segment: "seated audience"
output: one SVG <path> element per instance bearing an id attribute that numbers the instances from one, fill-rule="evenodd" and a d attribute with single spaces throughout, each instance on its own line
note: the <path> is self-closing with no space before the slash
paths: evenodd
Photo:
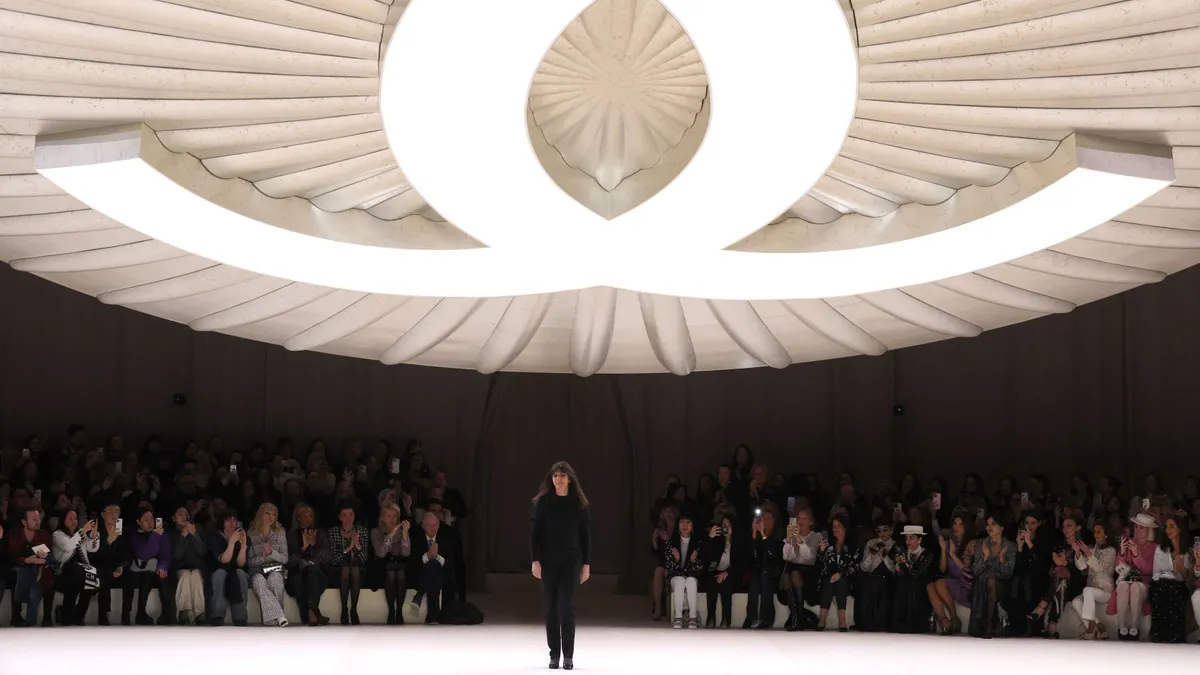
<path id="1" fill-rule="evenodd" d="M 922 544 L 926 536 L 924 528 L 919 525 L 908 525 L 903 528 L 904 549 L 894 553 L 894 566 L 896 579 L 892 618 L 892 631 L 899 633 L 928 633 L 932 609 L 929 601 L 928 586 L 932 583 L 931 574 L 934 556 L 932 552 L 925 549 Z M 943 634 L 950 634 L 943 628 Z"/>
<path id="2" fill-rule="evenodd" d="M 388 611 L 387 618 L 387 625 L 404 625 L 403 608 L 406 591 L 405 569 L 409 562 L 411 554 L 411 543 L 409 536 L 411 521 L 403 518 L 401 508 L 393 501 L 383 505 L 378 526 L 371 531 L 371 541 L 374 557 L 381 569 Z"/>
<path id="3" fill-rule="evenodd" d="M 148 594 L 154 589 L 160 590 L 160 602 L 162 606 L 161 624 L 169 623 L 171 604 L 167 593 L 163 592 L 164 586 L 163 582 L 168 576 L 171 567 L 172 557 L 168 541 L 163 531 L 161 519 L 157 519 L 150 508 L 138 508 L 139 516 L 136 521 L 137 531 L 133 533 L 130 540 L 131 560 L 128 572 L 131 576 L 129 583 L 137 590 L 137 601 L 135 621 L 138 625 L 153 625 L 153 621 L 147 612 Z"/>
<path id="4" fill-rule="evenodd" d="M 656 621 L 660 620 L 663 614 L 662 607 L 666 585 L 666 568 L 665 564 L 666 546 L 675 532 L 678 510 L 669 503 L 660 508 L 657 524 L 652 534 L 651 545 L 651 556 L 655 563 L 652 581 L 652 618 Z"/>
<path id="5" fill-rule="evenodd" d="M 285 587 L 285 566 L 289 559 L 286 534 L 278 521 L 279 511 L 274 504 L 267 502 L 260 506 L 250 526 L 249 537 L 249 557 L 248 562 L 251 584 L 259 601 L 263 625 L 285 627 L 289 624 L 284 614 Z"/>
<path id="6" fill-rule="evenodd" d="M 990 638 L 998 636 L 1000 627 L 997 617 L 1000 601 L 1004 597 L 1007 583 L 1012 577 L 1018 555 L 1016 544 L 1004 538 L 1004 527 L 998 519 L 998 514 L 987 517 L 985 529 L 986 536 L 974 541 L 971 553 L 973 577 L 970 617 L 968 631 L 974 637 Z"/>
<path id="7" fill-rule="evenodd" d="M 220 626 L 224 623 L 226 614 L 231 613 L 234 626 L 247 626 L 248 575 L 247 570 L 248 547 L 246 534 L 234 511 L 226 510 L 216 514 L 217 529 L 208 535 L 206 545 L 209 555 L 212 572 L 211 583 L 211 593 L 207 605 L 209 626 Z"/>
<path id="8" fill-rule="evenodd" d="M 440 521 L 434 513 L 425 513 L 422 524 L 423 535 L 411 543 L 412 563 L 410 578 L 417 592 L 411 603 L 416 612 L 423 600 L 428 599 L 426 624 L 439 624 L 443 596 L 448 600 L 453 594 L 453 557 L 461 554 L 448 539 L 439 539 L 439 531 L 442 526 Z"/>
<path id="9" fill-rule="evenodd" d="M 174 527 L 167 535 L 172 557 L 171 573 L 174 587 L 174 607 L 180 625 L 206 622 L 206 605 L 207 549 L 187 508 L 182 506 L 174 512 Z"/>
<path id="10" fill-rule="evenodd" d="M 776 591 L 779 587 L 783 566 L 783 541 L 775 526 L 779 515 L 774 504 L 768 502 L 756 511 L 752 526 L 749 561 L 751 568 L 747 600 L 746 617 L 742 628 L 772 629 L 774 625 L 775 615 L 774 601 Z"/>
<path id="11" fill-rule="evenodd" d="M 99 579 L 98 602 L 98 624 L 102 626 L 110 626 L 111 598 L 113 588 L 121 589 L 122 600 L 121 619 L 122 625 L 130 625 L 134 589 L 130 582 L 133 576 L 125 574 L 132 561 L 132 551 L 129 544 L 129 537 L 125 536 L 120 508 L 114 499 L 109 499 L 103 506 L 99 528 L 99 547 L 96 553 L 90 555 L 90 559 L 97 569 Z"/>
<path id="12" fill-rule="evenodd" d="M 1149 613 L 1147 590 L 1148 580 L 1152 579 L 1154 558 L 1157 547 L 1150 534 L 1159 526 L 1149 513 L 1138 513 L 1129 521 L 1134 525 L 1132 538 L 1127 531 L 1122 538 L 1117 557 L 1117 581 L 1115 591 L 1108 604 L 1107 614 L 1117 614 L 1119 641 L 1138 641 L 1140 618 Z"/>
<path id="13" fill-rule="evenodd" d="M 672 594 L 674 613 L 674 628 L 681 628 L 685 626 L 691 629 L 698 628 L 698 582 L 704 568 L 704 560 L 701 556 L 701 543 L 699 538 L 693 538 L 693 516 L 686 512 L 680 515 L 677 534 L 668 542 L 665 561 Z"/>
<path id="14" fill-rule="evenodd" d="M 1151 640 L 1157 643 L 1184 643 L 1186 634 L 1186 608 L 1188 604 L 1188 594 L 1187 575 L 1192 566 L 1189 550 L 1185 546 L 1178 516 L 1167 514 L 1160 532 L 1152 570 L 1152 580 L 1149 590 L 1149 600 L 1151 608 Z"/>
<path id="15" fill-rule="evenodd" d="M 320 600 L 329 583 L 324 570 L 332 558 L 329 539 L 325 530 L 317 527 L 314 510 L 308 504 L 299 504 L 294 513 L 292 528 L 288 535 L 288 549 L 289 553 L 287 586 L 296 598 L 302 619 L 311 626 L 327 625 L 330 620 L 320 612 Z"/>
<path id="16" fill-rule="evenodd" d="M 89 562 L 89 554 L 99 551 L 98 526 L 96 520 L 89 520 L 80 527 L 78 513 L 72 510 L 65 513 L 61 524 L 52 536 L 52 555 L 54 560 L 58 561 L 59 569 L 55 583 L 55 589 L 63 594 L 60 624 L 66 626 L 82 626 L 91 598 L 99 588 L 99 580 L 96 569 Z"/>
<path id="17" fill-rule="evenodd" d="M 804 630 L 816 625 L 816 617 L 805 607 L 819 605 L 820 574 L 817 565 L 817 558 L 822 538 L 821 534 L 813 529 L 813 511 L 805 504 L 797 508 L 794 525 L 790 522 L 783 550 L 784 566 L 782 582 L 788 594 L 790 617 L 786 628 L 790 631 Z"/>
<path id="18" fill-rule="evenodd" d="M 1090 548 L 1083 542 L 1077 538 L 1074 544 L 1076 568 L 1087 574 L 1086 583 L 1079 596 L 1072 600 L 1072 605 L 1084 623 L 1084 632 L 1080 637 L 1087 640 L 1108 640 L 1107 630 L 1103 624 L 1096 620 L 1096 605 L 1101 602 L 1106 604 L 1113 594 L 1116 559 L 1116 549 L 1111 545 L 1107 526 L 1103 523 L 1096 523 L 1093 528 L 1094 546 Z"/>
<path id="19" fill-rule="evenodd" d="M 356 514 L 353 505 L 341 505 L 338 511 L 339 524 L 329 529 L 328 538 L 331 553 L 330 564 L 335 576 L 338 580 L 342 607 L 341 612 L 341 625 L 359 625 L 358 605 L 362 580 L 368 556 L 369 537 L 367 529 L 361 524 L 356 522 Z"/>
<path id="20" fill-rule="evenodd" d="M 717 601 L 720 600 L 722 612 L 720 626 L 724 629 L 729 629 L 732 622 L 732 600 L 735 586 L 746 566 L 743 549 L 735 543 L 740 540 L 736 535 L 734 529 L 735 517 L 730 510 L 718 514 L 708 533 L 707 544 L 707 551 L 703 556 L 707 564 L 706 589 L 707 613 L 706 628 L 714 628 L 717 624 L 716 619 Z"/>
<path id="21" fill-rule="evenodd" d="M 880 632 L 888 630 L 892 622 L 892 605 L 896 575 L 896 557 L 901 550 L 893 539 L 891 522 L 882 519 L 876 522 L 874 537 L 863 548 L 858 576 L 858 591 L 855 607 L 855 626 L 861 632 Z"/>
<path id="22" fill-rule="evenodd" d="M 1008 599 L 1004 606 L 1010 625 L 1010 635 L 1019 636 L 1040 635 L 1044 610 L 1036 609 L 1045 591 L 1053 561 L 1051 557 L 1051 532 L 1042 530 L 1043 519 L 1038 512 L 1026 509 L 1020 517 L 1021 526 L 1016 535 L 1017 557 L 1013 573 L 1008 586 Z"/>
<path id="23" fill-rule="evenodd" d="M 1046 585 L 1043 597 L 1032 613 L 1031 620 L 1044 620 L 1045 637 L 1058 639 L 1058 624 L 1065 607 L 1081 593 L 1086 581 L 1075 563 L 1076 545 L 1079 532 L 1074 515 L 1067 515 L 1062 518 L 1062 537 L 1056 544 L 1051 556 L 1050 576 Z M 1044 626 L 1038 625 L 1037 630 Z"/>
<path id="24" fill-rule="evenodd" d="M 972 571 L 971 566 L 971 531 L 966 524 L 971 512 L 960 509 L 952 516 L 950 532 L 938 538 L 939 545 L 938 566 L 939 577 L 929 586 L 929 596 L 938 625 L 943 633 L 960 634 L 962 627 L 957 608 L 959 604 L 969 608 L 971 604 Z"/>
<path id="25" fill-rule="evenodd" d="M 51 538 L 41 527 L 41 515 L 38 507 L 26 506 L 21 512 L 19 527 L 8 536 L 7 545 L 8 557 L 13 563 L 15 570 L 15 581 L 12 591 L 13 614 L 11 623 L 15 627 L 36 625 L 39 608 L 45 599 L 49 599 L 43 615 L 42 626 L 52 626 L 50 606 L 54 596 L 53 573 L 46 567 L 51 548 Z M 20 604 L 26 604 L 26 612 L 23 619 L 18 611 Z"/>
<path id="26" fill-rule="evenodd" d="M 846 613 L 853 577 L 859 567 L 859 552 L 856 546 L 849 541 L 850 527 L 848 516 L 843 512 L 839 511 L 832 519 L 830 531 L 832 540 L 823 536 L 819 547 L 820 575 L 820 611 L 817 630 L 824 631 L 829 610 L 836 600 L 839 628 L 839 632 L 846 632 L 848 628 Z"/>

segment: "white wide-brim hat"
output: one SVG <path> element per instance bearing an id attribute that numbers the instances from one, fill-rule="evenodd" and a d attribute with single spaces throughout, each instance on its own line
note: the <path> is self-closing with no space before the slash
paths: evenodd
<path id="1" fill-rule="evenodd" d="M 903 528 L 902 535 L 905 536 L 913 535 L 924 537 L 926 534 L 922 526 L 906 526 Z"/>
<path id="2" fill-rule="evenodd" d="M 1157 529 L 1159 525 L 1152 515 L 1145 513 L 1140 513 L 1131 519 L 1130 518 L 1130 523 L 1151 529 Z"/>

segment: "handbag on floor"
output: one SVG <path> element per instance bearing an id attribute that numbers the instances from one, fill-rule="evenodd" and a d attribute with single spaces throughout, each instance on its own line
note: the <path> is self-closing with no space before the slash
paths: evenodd
<path id="1" fill-rule="evenodd" d="M 456 600 L 447 600 L 438 618 L 440 623 L 446 625 L 477 625 L 483 623 L 484 615 L 476 606 L 468 602 Z"/>

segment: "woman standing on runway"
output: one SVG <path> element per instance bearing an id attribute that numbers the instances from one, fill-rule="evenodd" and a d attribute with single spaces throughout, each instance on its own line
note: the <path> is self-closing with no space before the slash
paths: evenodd
<path id="1" fill-rule="evenodd" d="M 590 524 L 589 503 L 571 466 L 565 462 L 558 462 L 551 467 L 533 501 L 532 528 L 530 541 L 533 577 L 540 579 L 546 616 L 547 641 L 550 651 L 550 669 L 558 669 L 561 654 L 564 670 L 571 670 L 573 666 L 575 623 L 575 598 L 577 586 L 587 581 L 590 575 Z"/>

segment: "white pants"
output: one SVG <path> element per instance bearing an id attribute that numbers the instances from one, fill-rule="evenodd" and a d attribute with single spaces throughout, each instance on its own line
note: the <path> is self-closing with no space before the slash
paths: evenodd
<path id="1" fill-rule="evenodd" d="M 1096 602 L 1107 603 L 1113 592 L 1093 587 L 1086 587 L 1079 596 L 1072 600 L 1072 604 L 1079 616 L 1085 621 L 1096 621 Z"/>
<path id="2" fill-rule="evenodd" d="M 178 612 L 190 612 L 195 617 L 205 617 L 205 599 L 203 578 L 199 570 L 181 570 L 177 572 L 176 608 Z"/>
<path id="3" fill-rule="evenodd" d="M 685 607 L 689 610 L 691 618 L 698 618 L 698 605 L 697 601 L 698 587 L 698 582 L 696 578 L 692 577 L 677 576 L 670 579 L 675 618 L 682 619 Z"/>

